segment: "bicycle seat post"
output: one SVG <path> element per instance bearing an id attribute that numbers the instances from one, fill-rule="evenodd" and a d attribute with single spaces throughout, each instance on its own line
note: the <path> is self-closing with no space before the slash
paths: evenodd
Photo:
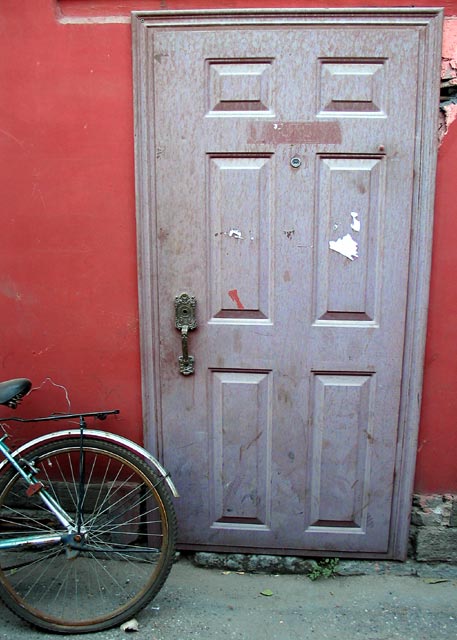
<path id="1" fill-rule="evenodd" d="M 83 415 L 80 415 L 79 423 L 81 434 L 82 436 L 83 430 L 87 427 L 86 422 Z"/>

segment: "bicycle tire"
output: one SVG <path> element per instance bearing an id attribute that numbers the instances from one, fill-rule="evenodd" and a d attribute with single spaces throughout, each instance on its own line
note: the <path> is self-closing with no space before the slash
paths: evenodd
<path id="1" fill-rule="evenodd" d="M 29 546 L 0 551 L 0 596 L 8 608 L 25 620 L 43 629 L 63 633 L 86 633 L 110 628 L 130 619 L 153 599 L 163 585 L 173 564 L 177 525 L 172 499 L 161 478 L 137 455 L 117 445 L 94 439 L 86 439 L 83 444 L 84 458 L 82 537 L 79 548 L 64 543 Z M 61 441 L 47 443 L 24 456 L 38 470 L 36 476 L 76 522 L 81 484 L 79 475 L 80 437 L 71 437 Z M 10 468 L 0 482 L 0 540 L 30 534 L 60 532 L 65 530 L 53 514 L 44 506 L 38 495 L 26 496 L 27 485 L 15 469 Z"/>

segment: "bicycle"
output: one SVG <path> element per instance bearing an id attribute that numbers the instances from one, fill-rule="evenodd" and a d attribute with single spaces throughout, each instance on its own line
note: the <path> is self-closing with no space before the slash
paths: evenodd
<path id="1" fill-rule="evenodd" d="M 87 429 L 86 419 L 103 420 L 119 410 L 60 414 L 28 419 L 11 417 L 0 419 L 4 434 L 0 439 L 0 453 L 4 458 L 0 464 L 0 597 L 9 609 L 27 621 L 46 630 L 63 633 L 82 633 L 103 630 L 127 621 L 150 602 L 164 584 L 173 563 L 177 524 L 172 498 L 178 496 L 175 486 L 164 468 L 150 453 L 130 440 L 104 431 Z M 78 427 L 54 432 L 35 438 L 13 451 L 7 445 L 6 423 L 52 422 L 62 420 L 78 420 Z M 0 383 L 0 404 L 15 409 L 31 388 L 31 382 L 24 377 Z"/>

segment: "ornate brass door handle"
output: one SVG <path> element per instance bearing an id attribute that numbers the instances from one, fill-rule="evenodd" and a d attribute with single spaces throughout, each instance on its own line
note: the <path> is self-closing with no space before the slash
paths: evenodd
<path id="1" fill-rule="evenodd" d="M 197 326 L 195 314 L 196 304 L 196 298 L 186 293 L 183 293 L 175 297 L 175 326 L 181 332 L 182 354 L 178 359 L 179 363 L 179 369 L 180 373 L 187 376 L 194 373 L 194 365 L 195 361 L 194 357 L 188 354 L 188 334 L 190 330 L 194 330 Z"/>

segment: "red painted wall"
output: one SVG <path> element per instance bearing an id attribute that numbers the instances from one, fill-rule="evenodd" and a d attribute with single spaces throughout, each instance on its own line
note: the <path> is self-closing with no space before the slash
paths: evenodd
<path id="1" fill-rule="evenodd" d="M 0 334 L 1 377 L 29 376 L 38 387 L 47 377 L 66 387 L 74 410 L 119 407 L 122 411 L 119 421 L 111 420 L 108 426 L 141 441 L 142 437 L 137 295 L 131 58 L 130 29 L 128 24 L 61 24 L 55 12 L 60 8 L 51 0 L 2 0 L 0 7 L 0 92 L 0 164 L 1 197 L 0 308 L 2 323 Z M 23 404 L 22 412 L 66 410 L 65 391 L 48 383 Z"/>
<path id="2" fill-rule="evenodd" d="M 0 236 L 0 378 L 29 376 L 38 388 L 22 407 L 21 414 L 67 409 L 67 392 L 73 410 L 119 407 L 123 414 L 109 422 L 109 428 L 142 441 L 136 259 L 130 9 L 296 6 L 410 6 L 410 1 L 322 2 L 294 2 L 202 0 L 193 2 L 156 0 L 131 2 L 115 0 L 1 0 L 0 11 L 0 177 L 2 210 Z M 457 270 L 457 200 L 454 193 L 457 126 L 453 124 L 445 138 L 439 154 L 431 299 L 416 485 L 420 492 L 457 492 L 457 324 L 452 321 L 457 314 L 455 274 Z M 445 6 L 448 42 L 457 35 L 457 0 L 442 2 L 416 1 L 415 6 Z M 9 412 L 1 407 L 0 416 Z"/>

